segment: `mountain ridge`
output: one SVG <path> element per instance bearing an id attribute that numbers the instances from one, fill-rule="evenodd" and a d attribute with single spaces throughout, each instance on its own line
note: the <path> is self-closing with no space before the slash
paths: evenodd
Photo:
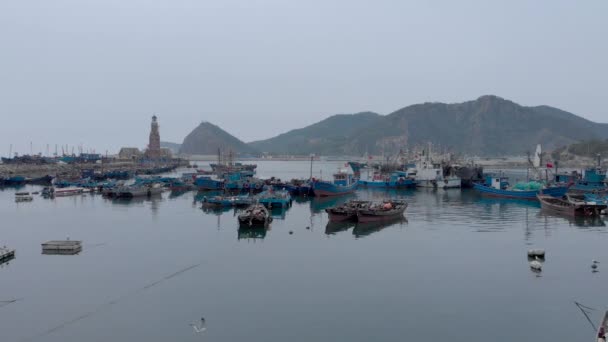
<path id="1" fill-rule="evenodd" d="M 185 137 L 179 149 L 179 154 L 202 155 L 208 155 L 217 154 L 218 149 L 225 151 L 231 151 L 235 153 L 258 154 L 259 152 L 245 143 L 219 127 L 207 121 L 203 121 Z"/>
<path id="2" fill-rule="evenodd" d="M 342 114 L 331 116 L 317 123 L 281 134 L 269 139 L 255 141 L 248 144 L 261 151 L 276 154 L 309 154 L 307 153 L 361 155 L 367 153 L 393 153 L 405 147 L 425 144 L 429 142 L 448 148 L 455 152 L 484 155 L 522 154 L 533 146 L 539 143 L 550 149 L 576 142 L 583 139 L 608 137 L 608 124 L 594 122 L 563 110 L 546 105 L 534 106 L 523 106 L 495 95 L 483 95 L 476 99 L 459 103 L 428 102 L 406 106 L 386 115 L 375 114 L 374 119 L 359 125 L 352 122 L 361 113 L 348 115 Z M 322 135 L 318 132 L 308 133 L 329 122 L 334 131 Z"/>

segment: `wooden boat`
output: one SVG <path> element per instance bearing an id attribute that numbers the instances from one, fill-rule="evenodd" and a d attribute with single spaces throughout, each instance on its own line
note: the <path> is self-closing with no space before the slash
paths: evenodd
<path id="1" fill-rule="evenodd" d="M 371 222 L 388 220 L 396 218 L 402 217 L 409 203 L 399 200 L 389 200 L 381 203 L 371 205 L 367 208 L 363 209 L 357 211 L 357 222 Z"/>
<path id="2" fill-rule="evenodd" d="M 73 187 L 75 188 L 54 188 L 51 193 L 53 197 L 61 197 L 72 196 L 76 195 L 83 194 L 85 189 L 83 188 L 77 187 Z"/>
<path id="3" fill-rule="evenodd" d="M 253 204 L 247 208 L 244 212 L 238 215 L 238 220 L 241 226 L 266 226 L 273 220 L 265 206 L 258 204 Z"/>
<path id="4" fill-rule="evenodd" d="M 33 200 L 33 196 L 28 192 L 18 192 L 16 193 L 15 194 L 15 202 L 28 202 Z"/>
<path id="5" fill-rule="evenodd" d="M 537 197 L 541 204 L 541 209 L 553 212 L 573 216 L 599 216 L 602 210 L 606 209 L 608 207 L 603 204 L 597 204 L 593 202 L 580 202 L 571 200 L 567 197 L 565 198 L 557 198 L 547 195 L 542 195 L 538 194 Z"/>
<path id="6" fill-rule="evenodd" d="M 337 222 L 349 220 L 357 220 L 357 211 L 359 210 L 368 208 L 372 202 L 366 201 L 352 200 L 348 202 L 335 207 L 324 209 L 328 213 L 329 221 L 333 222 Z"/>
<path id="7" fill-rule="evenodd" d="M 608 332 L 608 311 L 606 311 L 603 316 L 598 327 L 597 335 L 596 336 L 596 341 L 599 342 L 603 342 L 607 341 L 605 335 L 607 330 Z"/>

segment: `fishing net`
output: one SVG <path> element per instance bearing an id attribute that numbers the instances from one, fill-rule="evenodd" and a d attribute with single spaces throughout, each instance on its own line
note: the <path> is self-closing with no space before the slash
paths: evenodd
<path id="1" fill-rule="evenodd" d="M 540 190 L 543 188 L 543 184 L 538 182 L 532 181 L 530 182 L 523 182 L 515 184 L 513 188 L 516 190 L 527 191 Z"/>

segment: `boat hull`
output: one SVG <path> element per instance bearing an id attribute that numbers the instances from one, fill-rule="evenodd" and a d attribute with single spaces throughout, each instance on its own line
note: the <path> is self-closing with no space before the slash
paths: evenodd
<path id="1" fill-rule="evenodd" d="M 556 197 L 561 197 L 565 195 L 568 190 L 568 186 L 553 187 L 540 190 L 522 190 L 522 191 L 498 189 L 475 183 L 472 187 L 483 195 L 506 198 L 523 199 L 537 201 L 537 194 L 542 194 L 551 196 Z"/>
<path id="2" fill-rule="evenodd" d="M 318 182 L 313 183 L 313 191 L 315 196 L 322 197 L 338 196 L 353 193 L 357 188 L 357 182 L 350 185 L 337 185 L 333 183 L 326 182 L 320 181 L 316 181 Z"/>
<path id="3" fill-rule="evenodd" d="M 390 210 L 385 211 L 369 210 L 361 210 L 357 211 L 357 221 L 361 223 L 374 222 L 379 222 L 403 218 L 404 213 L 407 208 L 407 204 L 401 205 L 401 207 Z"/>
<path id="4" fill-rule="evenodd" d="M 589 217 L 594 216 L 599 216 L 602 210 L 606 209 L 607 205 L 587 204 L 577 204 L 558 198 L 546 195 L 536 195 L 541 204 L 541 208 L 546 211 L 558 214 L 573 216 Z"/>
<path id="5" fill-rule="evenodd" d="M 389 181 L 385 182 L 379 181 L 366 181 L 358 180 L 358 186 L 370 188 L 416 188 L 416 182 L 410 179 L 401 182 L 397 181 Z"/>

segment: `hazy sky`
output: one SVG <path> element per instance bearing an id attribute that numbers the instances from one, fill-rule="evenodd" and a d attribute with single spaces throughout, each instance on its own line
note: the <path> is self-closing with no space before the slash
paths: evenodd
<path id="1" fill-rule="evenodd" d="M 0 156 L 8 154 L 10 144 L 21 153 L 29 152 L 31 141 L 35 151 L 44 151 L 47 145 L 66 144 L 115 153 L 120 146 L 146 146 L 151 114 L 158 114 L 162 140 L 179 142 L 201 121 L 213 122 L 245 141 L 268 137 L 313 123 L 333 114 L 369 110 L 385 114 L 411 104 L 428 101 L 457 102 L 474 99 L 484 94 L 495 94 L 525 105 L 549 104 L 595 121 L 608 122 L 607 98 L 608 66 L 608 0 L 569 1 L 411 1 L 303 0 L 299 1 L 111 0 L 4 0 L 0 4 Z"/>

